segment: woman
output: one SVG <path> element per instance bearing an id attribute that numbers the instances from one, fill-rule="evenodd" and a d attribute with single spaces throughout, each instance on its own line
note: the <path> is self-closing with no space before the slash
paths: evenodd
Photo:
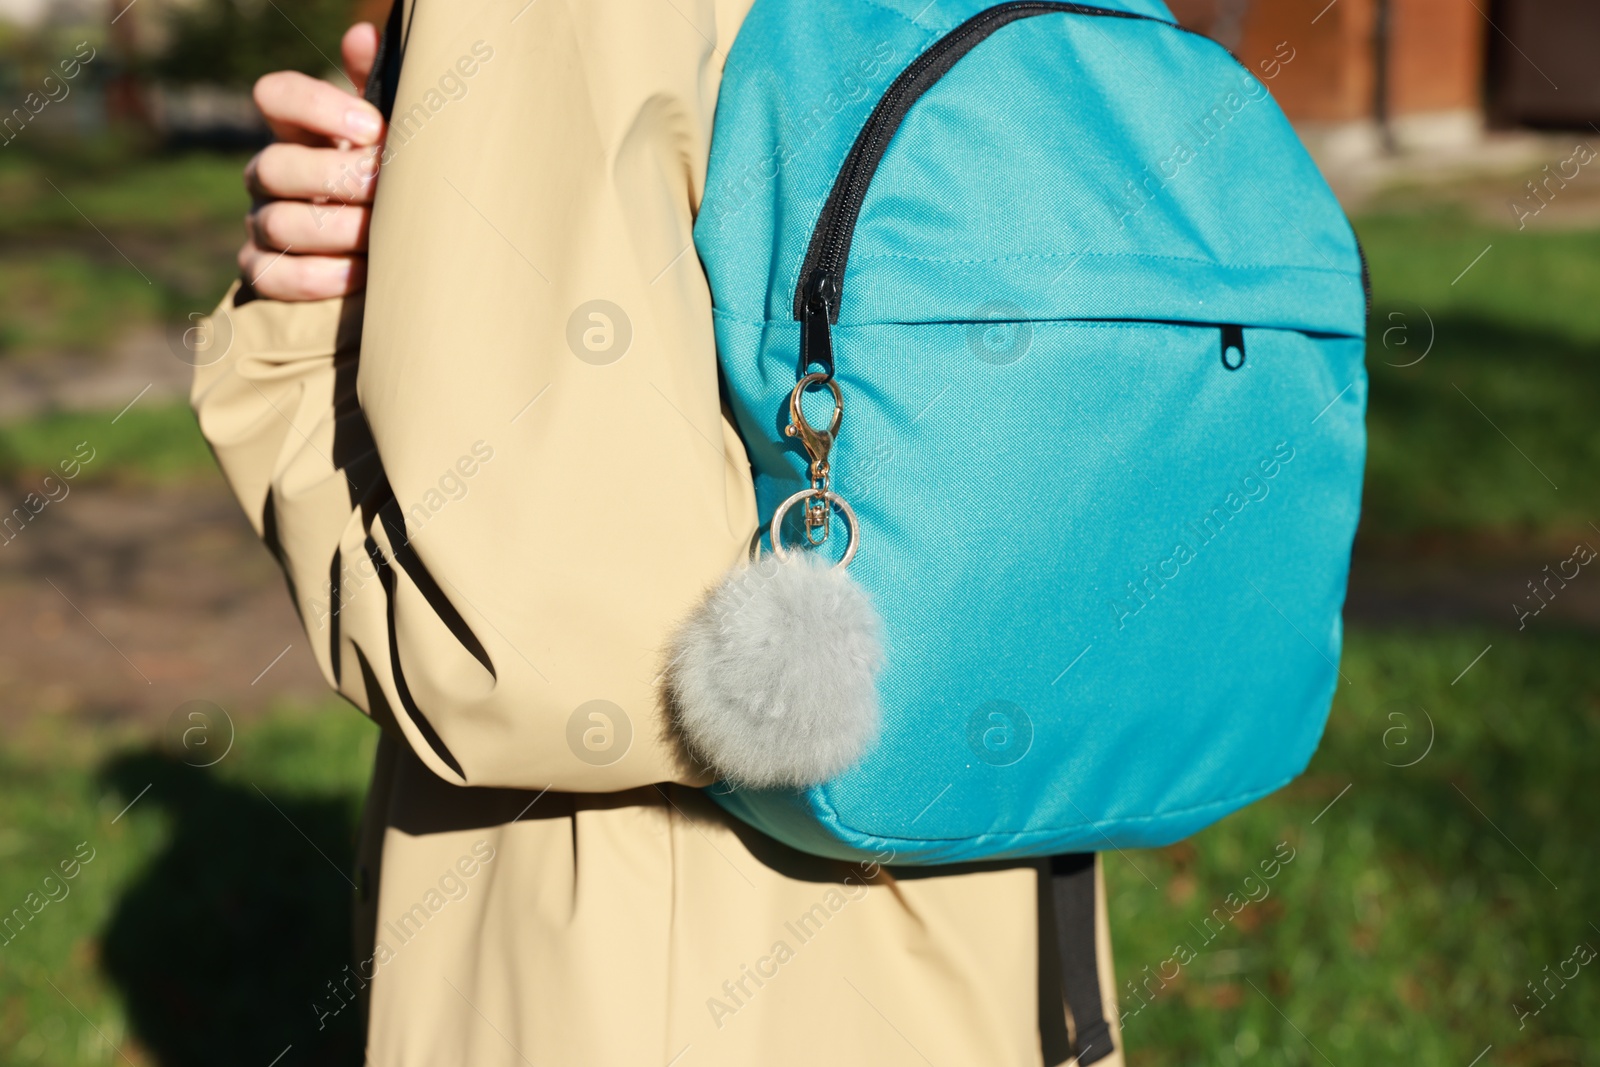
<path id="1" fill-rule="evenodd" d="M 340 987 L 318 992 L 319 1018 L 366 998 L 370 1064 L 570 1065 L 1057 1064 L 1070 1058 L 1068 1038 L 1036 863 L 914 870 L 805 857 L 734 822 L 696 788 L 709 783 L 678 757 L 659 712 L 660 649 L 670 628 L 747 545 L 757 519 L 742 444 L 719 410 L 709 293 L 691 246 L 721 65 L 750 0 L 418 3 L 389 28 L 405 54 L 388 127 L 378 109 L 333 87 L 289 72 L 262 79 L 255 96 L 281 141 L 252 160 L 245 179 L 257 201 L 240 257 L 243 279 L 215 314 L 210 364 L 198 369 L 192 397 L 203 429 L 252 521 L 282 565 L 328 681 L 383 726 L 359 871 L 366 941 Z M 379 35 L 361 24 L 342 43 L 352 82 L 367 82 Z M 1115 1018 L 1102 913 L 1099 958 L 1106 1017 Z"/>

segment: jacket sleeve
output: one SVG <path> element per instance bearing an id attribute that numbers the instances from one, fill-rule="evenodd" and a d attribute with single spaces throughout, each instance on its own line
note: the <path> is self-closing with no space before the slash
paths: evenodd
<path id="1" fill-rule="evenodd" d="M 671 627 L 747 548 L 756 518 L 747 460 L 719 400 L 709 293 L 691 243 L 721 62 L 748 0 L 638 6 L 627 0 L 531 4 L 522 12 L 420 1 L 414 9 L 371 230 L 369 285 L 365 296 L 303 305 L 244 298 L 235 286 L 214 315 L 191 397 L 202 429 L 255 528 L 279 561 L 322 670 L 336 690 L 403 737 L 435 774 L 457 784 L 606 792 L 664 780 L 700 782 L 669 736 L 658 688 Z"/>

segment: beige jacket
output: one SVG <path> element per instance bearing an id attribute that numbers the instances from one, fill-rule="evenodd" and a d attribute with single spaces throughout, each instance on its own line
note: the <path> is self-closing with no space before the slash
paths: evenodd
<path id="1" fill-rule="evenodd" d="M 369 1062 L 379 1067 L 901 1064 L 1032 1065 L 1065 1059 L 1060 996 L 1048 993 L 1040 1042 L 1038 869 L 1028 864 L 914 871 L 824 861 L 795 853 L 730 820 L 701 793 L 664 732 L 658 692 L 665 636 L 707 586 L 744 552 L 757 520 L 745 452 L 719 407 L 709 293 L 691 243 L 721 65 L 750 0 L 419 0 L 407 26 L 405 60 L 372 225 L 369 288 L 363 298 L 302 305 L 227 297 L 214 319 L 213 362 L 197 370 L 192 398 L 203 430 L 250 518 L 282 565 L 328 681 L 384 727 L 364 842 L 365 929 L 371 933 L 345 991 L 370 999 Z"/>

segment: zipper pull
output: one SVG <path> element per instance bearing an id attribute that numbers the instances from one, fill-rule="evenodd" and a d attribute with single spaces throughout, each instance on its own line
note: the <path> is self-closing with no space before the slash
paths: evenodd
<path id="1" fill-rule="evenodd" d="M 1224 324 L 1220 326 L 1221 334 L 1221 360 L 1224 367 L 1231 371 L 1237 371 L 1243 366 L 1246 358 L 1243 330 L 1242 326 L 1234 324 Z M 1230 359 L 1230 353 L 1237 354 Z"/>
<path id="2" fill-rule="evenodd" d="M 818 367 L 827 380 L 832 380 L 834 369 L 830 324 L 837 317 L 837 300 L 838 288 L 831 275 L 819 270 L 812 275 L 806 285 L 806 299 L 802 309 L 800 355 L 797 377 L 803 378 Z"/>

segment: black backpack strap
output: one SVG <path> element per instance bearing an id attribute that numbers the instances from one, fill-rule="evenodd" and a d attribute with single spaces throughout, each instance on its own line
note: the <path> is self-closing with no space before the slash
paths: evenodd
<path id="1" fill-rule="evenodd" d="M 379 109 L 387 122 L 392 113 L 397 93 L 401 59 L 404 49 L 403 17 L 406 0 L 393 0 L 385 27 L 381 33 L 372 71 L 363 94 L 365 99 Z"/>
<path id="2" fill-rule="evenodd" d="M 1109 1023 L 1105 1020 L 1099 978 L 1096 930 L 1097 883 L 1095 853 L 1057 855 L 1049 859 L 1049 867 L 1062 993 L 1072 1019 L 1077 1065 L 1085 1067 L 1110 1055 L 1115 1048 Z"/>

